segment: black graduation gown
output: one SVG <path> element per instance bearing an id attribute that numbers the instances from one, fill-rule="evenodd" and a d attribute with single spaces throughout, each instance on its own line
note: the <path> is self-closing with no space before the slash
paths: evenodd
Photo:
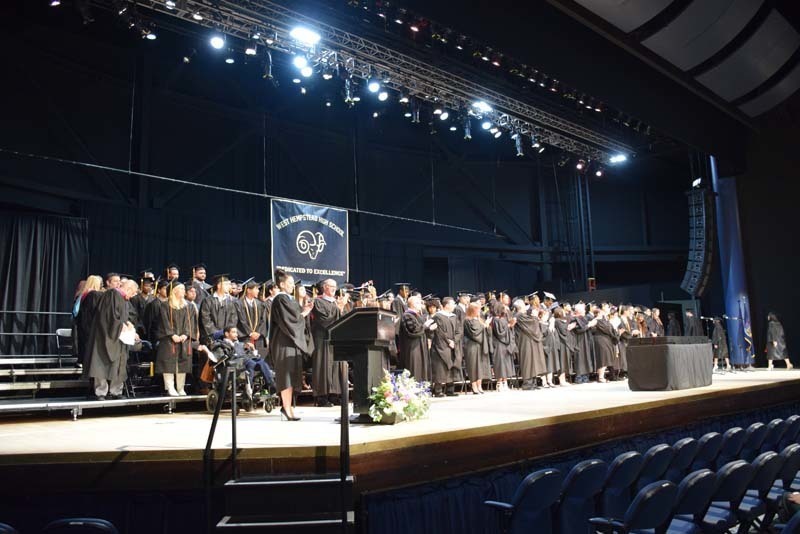
<path id="1" fill-rule="evenodd" d="M 220 299 L 213 295 L 203 300 L 200 310 L 200 337 L 203 343 L 208 345 L 212 344 L 214 333 L 218 331 L 224 331 L 225 327 L 236 326 L 238 319 L 235 307 L 234 299 L 228 296 Z"/>
<path id="2" fill-rule="evenodd" d="M 466 312 L 459 307 L 457 304 L 454 310 L 455 332 L 454 331 L 455 339 L 455 354 L 456 360 L 455 365 L 458 369 L 462 369 L 464 354 L 464 323 L 466 319 Z"/>
<path id="3" fill-rule="evenodd" d="M 694 336 L 705 336 L 699 318 L 694 316 L 690 318 L 688 315 L 685 319 L 685 325 L 686 327 L 685 336 L 689 337 Z"/>
<path id="4" fill-rule="evenodd" d="M 255 298 L 252 303 L 248 303 L 246 298 L 235 300 L 235 308 L 237 315 L 237 330 L 239 334 L 239 340 L 243 342 L 250 342 L 250 333 L 255 332 L 261 334 L 254 344 L 260 356 L 266 357 L 267 339 L 268 333 L 267 328 L 266 315 L 263 303 Z"/>
<path id="5" fill-rule="evenodd" d="M 712 333 L 712 344 L 713 354 L 715 358 L 723 359 L 729 357 L 729 352 L 726 333 L 721 323 L 715 321 Z"/>
<path id="6" fill-rule="evenodd" d="M 573 363 L 576 350 L 575 343 L 575 337 L 568 329 L 568 321 L 565 319 L 556 319 L 554 323 L 555 343 L 557 357 L 555 359 L 556 370 L 562 374 L 569 375 L 574 374 L 574 370 Z"/>
<path id="7" fill-rule="evenodd" d="M 155 373 L 190 373 L 192 369 L 192 344 L 197 341 L 198 336 L 197 327 L 197 319 L 194 306 L 188 303 L 181 309 L 171 309 L 168 301 L 160 303 L 161 310 L 159 315 L 161 322 L 159 329 L 160 336 L 156 354 Z M 187 335 L 187 340 L 176 344 L 172 339 L 172 335 Z"/>
<path id="8" fill-rule="evenodd" d="M 665 331 L 663 323 L 660 318 L 658 320 L 654 318 L 652 320 L 652 328 L 651 333 L 655 333 L 657 336 L 661 337 L 665 335 Z"/>
<path id="9" fill-rule="evenodd" d="M 597 368 L 604 367 L 617 367 L 618 363 L 617 360 L 615 347 L 618 341 L 617 334 L 610 322 L 604 318 L 599 318 L 596 324 L 593 328 L 592 335 L 595 351 L 595 364 Z"/>
<path id="10" fill-rule="evenodd" d="M 271 327 L 269 334 L 270 353 L 274 361 L 276 388 L 281 391 L 290 387 L 299 390 L 302 386 L 303 359 L 305 354 L 310 354 L 306 332 L 306 323 L 300 305 L 291 297 L 284 293 L 280 293 L 273 298 L 270 317 Z"/>
<path id="11" fill-rule="evenodd" d="M 589 320 L 586 316 L 573 316 L 573 320 L 577 325 L 572 331 L 574 338 L 575 351 L 573 368 L 576 375 L 586 375 L 591 373 L 596 369 L 594 360 L 592 344 L 591 332 L 588 326 Z"/>
<path id="12" fill-rule="evenodd" d="M 148 340 L 154 345 L 161 336 L 161 319 L 160 315 L 161 311 L 161 304 L 167 300 L 163 301 L 156 297 L 146 304 L 142 318 L 142 325 L 146 340 Z"/>
<path id="13" fill-rule="evenodd" d="M 211 294 L 212 285 L 211 286 L 205 282 L 201 282 L 193 278 L 191 286 L 195 289 L 196 295 L 195 303 L 200 307 L 204 299 L 208 298 Z"/>
<path id="14" fill-rule="evenodd" d="M 489 359 L 489 332 L 485 325 L 485 323 L 478 318 L 465 319 L 464 326 L 464 354 L 466 361 L 466 371 L 470 381 L 485 380 L 491 379 L 491 369 Z"/>
<path id="15" fill-rule="evenodd" d="M 314 305 L 311 315 L 311 331 L 314 342 L 314 349 L 312 357 L 312 388 L 315 396 L 322 396 L 341 393 L 341 387 L 338 375 L 336 363 L 333 358 L 333 351 L 327 338 L 328 330 L 331 325 L 341 317 L 341 313 L 335 301 L 328 300 L 321 296 L 314 299 Z"/>
<path id="16" fill-rule="evenodd" d="M 147 305 L 155 299 L 155 296 L 151 294 L 146 296 L 140 293 L 133 296 L 129 301 L 135 310 L 136 320 L 133 324 L 135 325 L 137 332 L 142 339 L 146 339 L 146 328 L 145 324 L 146 310 Z"/>
<path id="17" fill-rule="evenodd" d="M 769 321 L 767 332 L 767 358 L 771 360 L 778 360 L 788 358 L 784 330 L 780 321 Z M 776 347 L 773 342 L 778 342 Z"/>
<path id="18" fill-rule="evenodd" d="M 118 339 L 123 326 L 128 319 L 128 304 L 123 296 L 116 289 L 105 291 L 97 302 L 96 311 L 88 339 L 87 349 L 91 355 L 89 367 L 84 367 L 83 373 L 84 377 L 122 382 L 127 376 L 127 369 L 128 347 Z"/>
<path id="19" fill-rule="evenodd" d="M 437 327 L 432 333 L 432 341 L 430 354 L 432 381 L 436 383 L 451 383 L 460 377 L 460 357 L 457 362 L 455 347 L 450 349 L 449 342 L 456 343 L 455 335 L 456 319 L 455 315 L 439 312 L 433 315 L 433 319 Z"/>
<path id="20" fill-rule="evenodd" d="M 620 370 L 627 371 L 627 350 L 630 339 L 634 337 L 632 333 L 633 327 L 631 321 L 624 317 L 620 317 L 620 324 L 618 328 L 619 342 L 618 346 L 619 354 L 619 363 L 617 367 Z"/>
<path id="21" fill-rule="evenodd" d="M 91 358 L 91 351 L 89 343 L 90 332 L 94 322 L 97 305 L 103 293 L 99 291 L 91 291 L 82 296 L 79 312 L 76 318 L 76 331 L 75 346 L 73 351 L 78 357 L 78 362 L 82 363 L 84 369 L 88 369 Z"/>
<path id="22" fill-rule="evenodd" d="M 415 311 L 408 309 L 401 317 L 399 335 L 400 340 L 399 355 L 399 363 L 402 368 L 409 370 L 410 374 L 419 381 L 431 381 L 429 352 L 427 343 L 426 330 L 424 326 L 424 319 Z"/>
<path id="23" fill-rule="evenodd" d="M 557 361 L 558 352 L 557 345 L 557 334 L 554 328 L 551 331 L 549 325 L 541 324 L 542 336 L 543 336 L 542 345 L 545 356 L 546 368 L 548 373 L 556 373 L 559 369 L 559 365 Z"/>
<path id="24" fill-rule="evenodd" d="M 542 344 L 543 336 L 539 319 L 525 313 L 516 314 L 516 323 L 513 329 L 515 335 L 519 358 L 519 373 L 522 378 L 527 380 L 537 376 L 544 375 L 547 371 L 547 367 L 543 348 Z"/>
<path id="25" fill-rule="evenodd" d="M 666 332 L 666 336 L 682 336 L 682 330 L 680 322 L 677 318 L 673 318 L 668 320 Z"/>
<path id="26" fill-rule="evenodd" d="M 509 326 L 508 321 L 505 317 L 494 317 L 492 321 L 492 332 L 495 343 L 494 348 L 494 369 L 496 378 L 510 378 L 515 376 L 513 356 L 514 345 L 512 341 L 513 332 Z"/>

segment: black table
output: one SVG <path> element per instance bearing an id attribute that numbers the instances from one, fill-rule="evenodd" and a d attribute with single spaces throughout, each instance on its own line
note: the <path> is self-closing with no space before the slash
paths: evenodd
<path id="1" fill-rule="evenodd" d="M 632 339 L 627 349 L 628 375 L 628 384 L 631 391 L 676 390 L 707 386 L 712 383 L 712 373 L 713 355 L 710 339 L 702 337 L 661 337 L 659 338 Z"/>

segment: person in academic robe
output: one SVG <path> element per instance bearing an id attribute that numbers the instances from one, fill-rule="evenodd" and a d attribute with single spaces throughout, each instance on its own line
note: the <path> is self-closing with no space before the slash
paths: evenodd
<path id="1" fill-rule="evenodd" d="M 618 346 L 619 356 L 618 370 L 622 373 L 627 373 L 627 349 L 631 339 L 636 337 L 640 337 L 640 332 L 633 321 L 630 306 L 622 306 L 620 309 L 620 322 L 617 329 L 619 340 Z"/>
<path id="2" fill-rule="evenodd" d="M 456 351 L 457 345 L 460 350 L 461 337 L 456 338 L 456 317 L 453 311 L 456 305 L 453 297 L 445 297 L 442 301 L 442 308 L 433 314 L 432 318 L 437 327 L 432 333 L 430 355 L 433 386 L 433 393 L 434 397 L 456 396 L 453 383 L 461 378 L 461 350 Z"/>
<path id="3" fill-rule="evenodd" d="M 705 337 L 702 326 L 698 317 L 695 316 L 692 310 L 686 310 L 685 315 L 685 336 L 690 337 Z"/>
<path id="4" fill-rule="evenodd" d="M 245 284 L 242 298 L 234 300 L 237 318 L 237 331 L 241 341 L 244 343 L 251 343 L 253 347 L 260 355 L 266 355 L 268 333 L 265 309 L 263 304 L 258 298 L 260 287 L 258 283 L 251 280 Z"/>
<path id="5" fill-rule="evenodd" d="M 203 343 L 210 346 L 214 340 L 221 339 L 226 326 L 236 326 L 238 319 L 234 299 L 229 295 L 231 282 L 227 275 L 217 275 L 214 280 L 214 291 L 212 295 L 204 300 L 200 307 L 200 333 Z"/>
<path id="6" fill-rule="evenodd" d="M 407 369 L 418 382 L 431 381 L 431 375 L 429 351 L 426 333 L 428 329 L 437 327 L 432 319 L 425 320 L 422 316 L 423 305 L 421 296 L 415 294 L 408 297 L 408 307 L 400 319 L 399 346 L 399 364 L 402 368 Z"/>
<path id="7" fill-rule="evenodd" d="M 665 334 L 665 328 L 663 323 L 660 317 L 660 308 L 652 308 L 652 331 L 655 337 L 663 337 Z"/>
<path id="8" fill-rule="evenodd" d="M 787 369 L 794 369 L 790 360 L 785 339 L 785 335 L 783 327 L 775 313 L 771 312 L 768 315 L 767 339 L 766 351 L 769 371 L 773 369 L 773 362 L 776 360 L 785 360 Z"/>
<path id="9" fill-rule="evenodd" d="M 130 303 L 134 309 L 137 320 L 134 324 L 138 333 L 142 339 L 146 339 L 145 317 L 147 305 L 155 299 L 154 288 L 155 279 L 151 272 L 145 271 L 141 273 L 139 292 L 135 296 L 131 298 Z"/>
<path id="10" fill-rule="evenodd" d="M 515 323 L 513 330 L 518 351 L 519 365 L 519 375 L 523 380 L 522 389 L 528 390 L 539 389 L 535 379 L 548 373 L 542 344 L 543 336 L 538 316 L 535 317 L 529 313 L 529 307 L 522 299 L 516 299 L 513 304 L 515 311 L 514 315 Z"/>
<path id="11" fill-rule="evenodd" d="M 682 330 L 680 322 L 674 312 L 668 312 L 667 319 L 666 336 L 682 336 Z"/>
<path id="12" fill-rule="evenodd" d="M 192 274 L 191 285 L 195 290 L 195 301 L 198 307 L 202 304 L 202 301 L 209 296 L 212 289 L 212 286 L 206 282 L 207 274 L 207 269 L 205 263 L 198 263 L 192 267 Z"/>
<path id="13" fill-rule="evenodd" d="M 97 303 L 95 315 L 87 342 L 87 349 L 91 355 L 89 365 L 83 369 L 83 376 L 93 379 L 94 391 L 97 400 L 105 400 L 107 394 L 116 399 L 122 396 L 124 384 L 127 374 L 128 345 L 120 338 L 123 333 L 131 340 L 136 339 L 135 328 L 129 320 L 128 301 L 139 289 L 134 280 L 127 280 L 118 288 L 108 290 L 102 294 Z"/>
<path id="14" fill-rule="evenodd" d="M 184 388 L 186 375 L 192 371 L 193 344 L 197 343 L 199 338 L 197 318 L 195 308 L 185 301 L 185 285 L 178 283 L 173 285 L 167 301 L 161 303 L 161 311 L 160 315 L 161 323 L 159 330 L 160 337 L 156 352 L 155 372 L 163 375 L 164 387 L 169 396 L 186 396 Z"/>
<path id="15" fill-rule="evenodd" d="M 725 364 L 725 369 L 729 370 L 731 366 L 729 356 L 729 352 L 727 340 L 727 335 L 720 317 L 715 317 L 713 321 L 713 327 L 711 340 L 713 353 L 713 370 L 717 370 L 718 363 L 721 359 Z"/>
<path id="16" fill-rule="evenodd" d="M 314 342 L 314 349 L 312 357 L 312 388 L 317 406 L 331 406 L 333 401 L 341 394 L 341 386 L 337 364 L 333 357 L 333 350 L 327 338 L 330 326 L 341 318 L 341 312 L 337 306 L 335 296 L 338 284 L 332 279 L 326 279 L 321 284 L 321 293 L 313 302 L 313 308 L 310 315 L 311 319 L 311 331 Z"/>
<path id="17" fill-rule="evenodd" d="M 553 328 L 555 336 L 555 360 L 557 367 L 559 386 L 570 386 L 567 377 L 574 374 L 573 362 L 574 362 L 576 349 L 575 344 L 575 337 L 570 329 L 571 323 L 563 308 L 557 306 L 553 311 Z"/>
<path id="18" fill-rule="evenodd" d="M 100 298 L 104 294 L 101 290 L 102 284 L 102 278 L 97 275 L 92 275 L 87 278 L 82 293 L 78 298 L 73 310 L 75 316 L 75 334 L 73 344 L 73 350 L 84 369 L 88 369 L 91 358 L 91 352 L 88 340 L 89 340 L 90 332 L 94 322 L 97 304 Z M 77 312 L 74 311 L 77 307 Z"/>
<path id="19" fill-rule="evenodd" d="M 303 307 L 292 297 L 295 289 L 294 277 L 279 268 L 274 274 L 274 281 L 279 290 L 272 301 L 269 338 L 270 352 L 275 363 L 274 367 L 276 386 L 281 396 L 281 415 L 289 421 L 297 421 L 301 418 L 294 416 L 293 403 L 293 391 L 302 387 L 303 359 L 310 352 L 306 335 L 306 318 L 312 310 L 313 303 L 307 301 Z"/>
<path id="20" fill-rule="evenodd" d="M 509 320 L 507 310 L 504 304 L 500 300 L 495 300 L 492 310 L 492 331 L 494 342 L 494 368 L 498 391 L 508 391 L 507 379 L 515 377 L 514 358 L 515 343 L 513 339 L 513 332 L 512 327 L 514 323 L 514 319 Z"/>
<path id="21" fill-rule="evenodd" d="M 141 322 L 144 339 L 147 339 L 154 347 L 160 337 L 161 319 L 160 315 L 162 303 L 167 301 L 169 283 L 161 279 L 155 280 L 155 297 L 147 303 L 141 316 Z"/>
<path id="22" fill-rule="evenodd" d="M 557 336 L 554 326 L 555 320 L 550 310 L 542 305 L 542 308 L 533 312 L 538 317 L 543 338 L 542 345 L 545 357 L 547 372 L 543 380 L 544 384 L 549 387 L 556 387 L 553 379 L 554 375 L 558 375 L 560 370 L 558 359 Z"/>
<path id="23" fill-rule="evenodd" d="M 594 358 L 593 349 L 592 334 L 591 330 L 596 324 L 596 320 L 587 318 L 586 313 L 585 304 L 579 303 L 574 306 L 573 310 L 572 321 L 569 327 L 574 337 L 574 342 L 575 348 L 573 368 L 576 375 L 575 383 L 584 383 L 588 382 L 588 375 L 596 369 Z"/>
<path id="24" fill-rule="evenodd" d="M 489 345 L 488 340 L 491 335 L 491 318 L 481 319 L 481 307 L 479 303 L 473 302 L 468 305 L 465 316 L 464 327 L 464 355 L 466 363 L 466 371 L 470 381 L 473 394 L 484 394 L 482 386 L 483 380 L 491 380 L 491 369 L 489 359 Z"/>
<path id="25" fill-rule="evenodd" d="M 595 364 L 597 368 L 597 380 L 602 383 L 607 382 L 605 374 L 608 367 L 614 367 L 618 366 L 617 359 L 616 346 L 618 342 L 618 334 L 608 319 L 608 305 L 604 304 L 602 307 L 598 307 L 593 310 L 594 320 L 593 318 L 592 336 L 595 352 Z"/>

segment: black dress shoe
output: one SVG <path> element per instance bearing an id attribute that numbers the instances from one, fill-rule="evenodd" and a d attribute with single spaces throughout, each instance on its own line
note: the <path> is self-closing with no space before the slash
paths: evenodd
<path id="1" fill-rule="evenodd" d="M 100 401 L 104 401 L 106 400 L 106 396 L 99 396 L 95 395 L 94 398 L 94 400 Z"/>
<path id="2" fill-rule="evenodd" d="M 449 397 L 454 397 L 459 395 L 453 391 L 448 391 L 445 395 Z"/>
<path id="3" fill-rule="evenodd" d="M 301 419 L 298 417 L 290 417 L 287 413 L 283 407 L 281 407 L 281 417 L 282 421 L 284 418 L 288 421 L 298 421 Z"/>
<path id="4" fill-rule="evenodd" d="M 109 395 L 109 397 L 110 399 L 115 400 L 125 399 L 127 397 L 123 394 L 118 394 L 120 395 Z"/>
<path id="5" fill-rule="evenodd" d="M 438 398 L 445 397 L 445 394 L 440 392 L 432 395 L 434 397 Z"/>

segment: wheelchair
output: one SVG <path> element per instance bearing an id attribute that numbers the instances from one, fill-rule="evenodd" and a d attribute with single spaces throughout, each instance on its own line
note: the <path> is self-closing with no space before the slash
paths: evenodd
<path id="1" fill-rule="evenodd" d="M 213 370 L 213 381 L 206 398 L 206 408 L 212 414 L 220 400 L 220 389 L 224 375 L 232 367 L 232 376 L 236 380 L 237 400 L 237 415 L 240 408 L 248 412 L 255 412 L 260 406 L 266 413 L 270 413 L 278 405 L 279 401 L 273 376 L 266 377 L 258 365 L 253 371 L 253 383 L 252 390 L 249 394 L 247 388 L 248 382 L 246 364 L 253 356 L 249 352 L 243 355 L 234 354 L 233 348 L 229 345 L 219 342 L 210 347 L 209 362 Z M 230 397 L 233 387 L 229 380 L 222 401 Z M 270 368 L 269 372 L 273 374 Z"/>

